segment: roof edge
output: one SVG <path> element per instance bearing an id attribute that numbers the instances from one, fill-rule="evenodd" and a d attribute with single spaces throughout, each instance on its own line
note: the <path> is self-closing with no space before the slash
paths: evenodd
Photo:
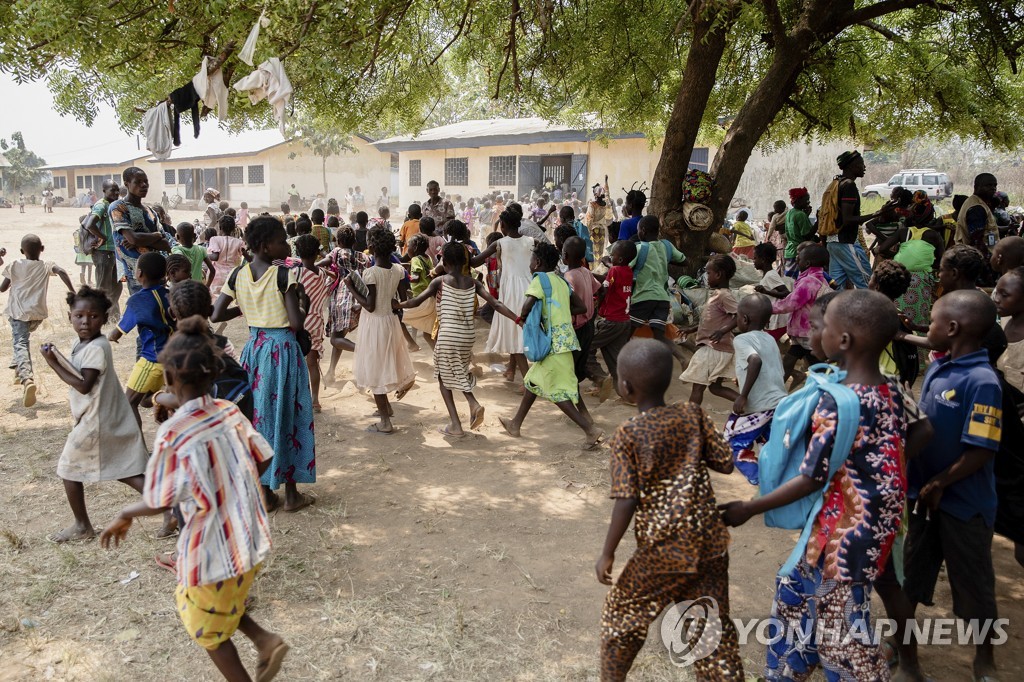
<path id="1" fill-rule="evenodd" d="M 634 139 L 647 137 L 641 133 L 626 133 L 612 134 L 599 130 L 560 130 L 537 132 L 471 136 L 465 137 L 451 137 L 428 140 L 397 140 L 393 142 L 386 141 L 370 143 L 381 151 L 397 152 L 404 151 L 420 151 L 459 148 L 474 148 L 509 145 L 536 144 L 566 142 L 590 142 L 602 136 L 612 139 Z"/>

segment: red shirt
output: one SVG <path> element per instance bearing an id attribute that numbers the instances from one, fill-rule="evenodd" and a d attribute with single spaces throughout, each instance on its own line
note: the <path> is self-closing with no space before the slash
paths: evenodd
<path id="1" fill-rule="evenodd" d="M 633 271 L 629 266 L 612 266 L 607 273 L 603 285 L 605 293 L 598 311 L 601 316 L 610 322 L 629 322 L 629 305 L 633 280 Z"/>

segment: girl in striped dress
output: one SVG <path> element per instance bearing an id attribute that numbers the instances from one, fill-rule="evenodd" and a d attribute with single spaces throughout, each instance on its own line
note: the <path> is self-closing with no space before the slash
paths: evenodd
<path id="1" fill-rule="evenodd" d="M 334 277 L 333 273 L 315 263 L 320 251 L 320 240 L 312 234 L 299 236 L 295 244 L 295 250 L 302 263 L 297 269 L 297 278 L 304 290 L 309 302 L 303 328 L 310 334 L 312 344 L 309 352 L 306 356 L 306 364 L 309 371 L 313 413 L 320 413 L 319 391 L 321 380 L 320 361 L 323 355 L 325 331 L 326 326 L 324 317 L 325 301 L 330 293 L 330 287 Z"/>
<path id="2" fill-rule="evenodd" d="M 464 273 L 468 252 L 462 243 L 453 241 L 446 244 L 442 252 L 442 261 L 447 274 L 432 280 L 426 290 L 418 296 L 398 304 L 403 308 L 412 308 L 436 296 L 438 328 L 434 349 L 435 375 L 450 418 L 450 423 L 445 427 L 439 427 L 438 431 L 445 436 L 460 437 L 465 435 L 455 404 L 453 391 L 461 391 L 467 399 L 470 410 L 470 429 L 476 429 L 483 424 L 484 408 L 473 395 L 476 379 L 469 369 L 475 337 L 474 320 L 478 295 L 493 307 L 495 311 L 513 321 L 517 320 L 515 313 L 491 296 L 484 283 Z"/>

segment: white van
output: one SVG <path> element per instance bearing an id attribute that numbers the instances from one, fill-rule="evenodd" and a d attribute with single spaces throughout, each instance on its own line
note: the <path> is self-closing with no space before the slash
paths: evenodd
<path id="1" fill-rule="evenodd" d="M 941 200 L 953 195 L 953 185 L 947 174 L 939 172 L 934 169 L 905 169 L 895 175 L 886 183 L 865 186 L 862 192 L 862 196 L 867 197 L 881 196 L 887 199 L 894 187 L 902 187 L 912 192 L 923 190 L 934 200 Z"/>

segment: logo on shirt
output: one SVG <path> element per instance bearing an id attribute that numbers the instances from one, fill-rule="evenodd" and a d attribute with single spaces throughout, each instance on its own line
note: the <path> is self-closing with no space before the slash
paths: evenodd
<path id="1" fill-rule="evenodd" d="M 941 392 L 936 399 L 937 402 L 945 406 L 953 408 L 958 408 L 961 404 L 953 399 L 957 396 L 955 388 Z"/>
<path id="2" fill-rule="evenodd" d="M 968 436 L 990 440 L 998 444 L 1001 440 L 1001 423 L 1002 409 L 988 405 L 974 404 L 968 428 Z"/>
<path id="3" fill-rule="evenodd" d="M 716 600 L 709 596 L 702 596 L 696 600 L 681 601 L 672 605 L 665 613 L 661 626 L 661 637 L 673 664 L 680 667 L 686 667 L 714 653 L 721 641 L 723 634 L 723 626 L 719 613 L 719 607 Z"/>

